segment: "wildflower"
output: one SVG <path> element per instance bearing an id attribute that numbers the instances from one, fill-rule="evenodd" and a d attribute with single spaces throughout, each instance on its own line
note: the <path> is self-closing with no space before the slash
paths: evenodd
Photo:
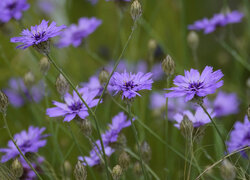
<path id="1" fill-rule="evenodd" d="M 28 10 L 30 6 L 27 2 L 26 0 L 1 0 L 0 3 L 0 23 L 6 23 L 12 19 L 13 18 L 17 20 L 20 20 L 22 16 L 22 12 Z"/>
<path id="2" fill-rule="evenodd" d="M 75 118 L 77 116 L 81 118 L 82 119 L 84 119 L 89 115 L 88 110 L 75 91 L 73 91 L 73 97 L 71 94 L 67 93 L 65 94 L 64 99 L 65 103 L 61 103 L 56 101 L 53 101 L 53 104 L 57 107 L 49 108 L 47 109 L 46 114 L 50 117 L 54 117 L 65 116 L 64 121 L 68 122 Z M 98 101 L 98 99 L 95 99 L 96 95 L 97 95 L 98 91 L 89 91 L 89 89 L 87 88 L 83 88 L 78 90 L 78 91 L 82 96 L 83 100 L 85 100 L 85 101 L 89 107 L 90 108 L 94 107 L 97 105 Z"/>
<path id="3" fill-rule="evenodd" d="M 41 101 L 44 96 L 44 90 L 45 86 L 43 81 L 40 81 L 39 83 L 32 85 L 34 86 L 27 87 L 24 83 L 24 81 L 20 78 L 13 78 L 9 80 L 9 88 L 4 89 L 5 94 L 7 95 L 10 103 L 12 105 L 15 107 L 20 107 L 26 103 L 29 102 L 33 102 L 33 101 L 37 103 Z"/>
<path id="4" fill-rule="evenodd" d="M 64 25 L 56 27 L 56 22 L 53 21 L 50 25 L 48 25 L 49 21 L 43 20 L 42 21 L 40 25 L 31 26 L 31 30 L 27 29 L 23 30 L 21 34 L 21 37 L 15 37 L 11 38 L 11 42 L 14 43 L 23 43 L 15 48 L 24 49 L 25 49 L 31 46 L 32 46 L 38 50 L 40 52 L 45 54 L 49 52 L 48 45 L 50 38 L 57 36 L 61 34 L 61 30 L 65 29 L 67 27 Z"/>
<path id="5" fill-rule="evenodd" d="M 201 20 L 196 21 L 194 24 L 188 26 L 188 29 L 191 30 L 195 30 L 199 31 L 200 30 L 204 30 L 204 34 L 208 34 L 213 32 L 215 31 L 217 27 L 221 27 L 225 26 L 229 24 L 237 23 L 241 22 L 241 20 L 244 16 L 241 12 L 237 11 L 233 11 L 225 14 L 219 13 L 221 14 L 215 14 L 211 19 L 205 18 Z"/>
<path id="6" fill-rule="evenodd" d="M 128 73 L 125 70 L 124 73 L 121 73 L 115 72 L 111 78 L 109 85 L 109 89 L 115 92 L 116 95 L 119 92 L 123 93 L 122 94 L 122 99 L 127 98 L 125 99 L 130 99 L 136 97 L 136 95 L 141 96 L 138 92 L 141 90 L 151 90 L 153 81 L 151 78 L 152 77 L 152 73 L 148 73 L 144 74 L 145 73 L 140 72 L 136 74 Z"/>
<path id="7" fill-rule="evenodd" d="M 46 135 L 41 134 L 45 131 L 45 127 L 41 128 L 32 126 L 30 126 L 28 130 L 28 131 L 23 130 L 23 131 L 15 135 L 14 136 L 14 141 L 15 139 L 17 145 L 25 156 L 26 153 L 37 153 L 39 148 L 40 148 L 46 145 L 47 141 L 45 138 L 49 135 L 45 134 Z M 8 148 L 1 148 L 0 151 L 1 152 L 6 154 L 2 156 L 1 163 L 7 162 L 8 160 L 13 159 L 19 155 L 19 151 L 18 150 L 12 141 L 9 141 L 8 144 Z"/>
<path id="8" fill-rule="evenodd" d="M 102 21 L 94 17 L 90 18 L 83 17 L 79 19 L 78 24 L 79 25 L 74 24 L 70 25 L 61 35 L 61 38 L 58 44 L 58 47 L 61 48 L 66 47 L 72 45 L 75 47 L 77 47 L 81 45 L 83 39 L 87 37 L 91 34 L 101 25 Z"/>
<path id="9" fill-rule="evenodd" d="M 232 132 L 231 130 L 230 139 L 227 143 L 228 151 L 230 153 L 236 150 L 238 150 L 245 147 L 246 146 L 250 146 L 250 124 L 249 120 L 247 116 L 245 116 L 244 121 L 245 122 L 239 122 L 239 121 L 234 124 L 234 129 Z M 245 152 L 241 152 L 243 156 L 246 156 L 246 154 Z"/>
<path id="10" fill-rule="evenodd" d="M 98 91 L 97 96 L 100 96 L 101 95 L 104 88 L 101 84 L 97 76 L 92 76 L 88 79 L 90 80 L 86 83 L 82 83 L 81 86 L 87 88 L 89 88 L 90 91 L 96 91 L 96 90 Z"/>
<path id="11" fill-rule="evenodd" d="M 185 116 L 193 123 L 193 127 L 196 128 L 204 125 L 211 122 L 210 121 L 210 120 L 206 113 L 204 112 L 202 108 L 198 107 L 196 110 L 195 114 L 188 110 L 184 111 L 181 113 L 177 113 L 174 117 L 175 121 L 177 122 L 174 126 L 178 128 L 180 128 L 180 125 L 183 120 Z M 208 112 L 212 118 L 216 116 L 215 115 L 212 111 L 212 109 L 207 109 Z"/>
<path id="12" fill-rule="evenodd" d="M 213 103 L 214 113 L 215 111 L 216 117 L 220 117 L 232 114 L 235 114 L 239 112 L 239 101 L 236 94 L 234 93 L 226 93 L 222 91 L 220 91 L 217 96 Z"/>
<path id="13" fill-rule="evenodd" d="M 223 77 L 223 73 L 219 70 L 213 72 L 213 68 L 209 66 L 206 66 L 201 75 L 198 71 L 199 70 L 192 69 L 189 71 L 183 71 L 185 72 L 185 76 L 179 75 L 175 77 L 174 82 L 174 84 L 178 87 L 173 87 L 166 90 L 170 90 L 173 91 L 168 93 L 164 96 L 169 97 L 178 97 L 185 96 L 185 101 L 188 101 L 192 99 L 196 96 L 200 97 L 204 97 L 209 94 L 215 93 L 216 89 L 222 86 L 223 84 L 223 80 L 219 80 Z"/>

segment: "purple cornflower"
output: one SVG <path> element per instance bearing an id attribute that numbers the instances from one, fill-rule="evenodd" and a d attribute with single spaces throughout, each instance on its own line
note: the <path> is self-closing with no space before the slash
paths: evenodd
<path id="1" fill-rule="evenodd" d="M 217 14 L 216 14 L 210 19 L 205 18 L 201 20 L 196 21 L 194 24 L 188 26 L 188 29 L 191 30 L 195 30 L 199 31 L 200 30 L 204 30 L 204 33 L 207 34 L 211 33 L 215 31 L 217 27 L 222 27 L 227 25 L 228 24 L 239 23 L 244 16 L 243 13 L 242 13 L 238 11 L 233 11 L 226 14 L 221 14 L 223 13 Z"/>
<path id="2" fill-rule="evenodd" d="M 164 96 L 169 97 L 178 97 L 185 96 L 185 100 L 186 102 L 194 98 L 195 96 L 204 97 L 209 94 L 211 94 L 215 93 L 216 89 L 222 86 L 223 84 L 223 80 L 219 80 L 223 77 L 223 73 L 219 70 L 213 72 L 213 68 L 209 66 L 206 66 L 201 75 L 200 74 L 198 70 L 192 69 L 189 71 L 183 71 L 185 72 L 185 76 L 179 75 L 175 77 L 174 82 L 174 84 L 178 87 L 173 87 L 166 90 L 170 90 L 173 91 L 168 93 Z"/>
<path id="3" fill-rule="evenodd" d="M 67 93 L 65 94 L 64 99 L 65 103 L 61 103 L 56 101 L 53 101 L 53 104 L 57 107 L 49 108 L 47 109 L 46 114 L 50 117 L 54 117 L 65 116 L 64 121 L 68 122 L 75 118 L 77 116 L 76 115 L 82 119 L 84 119 L 89 115 L 88 110 L 75 91 L 73 91 L 73 97 L 71 94 Z M 94 98 L 97 96 L 99 90 L 91 91 L 87 88 L 82 88 L 77 91 L 82 95 L 83 100 L 85 100 L 85 101 L 89 107 L 90 108 L 95 107 L 97 104 L 99 100 Z"/>
<path id="4" fill-rule="evenodd" d="M 50 25 L 48 25 L 49 21 L 43 20 L 42 21 L 40 25 L 31 26 L 31 30 L 27 29 L 23 30 L 21 34 L 21 37 L 15 37 L 11 38 L 11 42 L 14 43 L 23 43 L 15 48 L 24 49 L 25 49 L 31 46 L 34 46 L 38 48 L 37 46 L 42 43 L 45 42 L 49 41 L 50 38 L 57 36 L 61 34 L 61 30 L 65 29 L 67 27 L 64 25 L 56 27 L 56 22 L 53 21 Z"/>
<path id="5" fill-rule="evenodd" d="M 124 73 L 121 73 L 115 72 L 111 78 L 109 85 L 109 89 L 117 94 L 119 92 L 123 93 L 122 94 L 122 99 L 127 98 L 125 99 L 130 99 L 136 97 L 136 95 L 141 96 L 138 92 L 141 90 L 151 90 L 153 81 L 151 77 L 152 77 L 152 73 L 147 73 L 145 74 L 141 72 L 136 73 L 138 74 L 127 73 L 125 70 Z"/>
<path id="6" fill-rule="evenodd" d="M 37 103 L 37 102 L 41 101 L 44 96 L 44 83 L 45 82 L 41 81 L 37 84 L 30 87 L 28 87 L 26 86 L 21 78 L 13 78 L 9 80 L 9 88 L 4 89 L 5 94 L 7 95 L 10 103 L 11 104 L 15 107 L 19 107 L 23 105 L 27 102 L 31 102 L 33 101 Z"/>
<path id="7" fill-rule="evenodd" d="M 0 23 L 5 23 L 9 21 L 13 18 L 17 20 L 20 20 L 22 16 L 22 11 L 26 11 L 30 6 L 27 2 L 26 0 L 1 0 L 0 3 Z"/>
<path id="8" fill-rule="evenodd" d="M 213 103 L 214 113 L 215 111 L 216 117 L 228 116 L 226 115 L 234 114 L 238 113 L 239 109 L 239 101 L 236 94 L 234 93 L 226 93 L 222 91 L 220 91 L 217 96 Z"/>
<path id="9" fill-rule="evenodd" d="M 66 47 L 72 45 L 75 47 L 77 47 L 81 45 L 83 39 L 90 35 L 91 34 L 101 25 L 102 21 L 94 17 L 90 18 L 83 17 L 79 19 L 78 24 L 79 25 L 74 24 L 70 25 L 61 35 L 61 38 L 58 44 L 58 47 L 61 48 Z"/>
<path id="10" fill-rule="evenodd" d="M 24 130 L 19 133 L 14 135 L 14 139 L 16 142 L 16 143 L 24 155 L 29 152 L 32 153 L 37 153 L 39 148 L 40 148 L 46 145 L 47 141 L 47 140 L 43 139 L 45 138 L 49 135 L 42 135 L 42 134 L 45 130 L 44 126 L 43 128 L 42 128 L 30 126 L 28 130 L 29 131 L 26 131 Z M 2 148 L 1 147 L 0 152 L 5 153 L 6 153 L 3 157 L 2 155 L 1 163 L 4 163 L 11 159 L 13 159 L 19 155 L 19 152 L 12 141 L 9 141 L 8 144 L 8 148 Z"/>
<path id="11" fill-rule="evenodd" d="M 90 77 L 88 82 L 86 83 L 82 83 L 81 86 L 89 88 L 90 91 L 93 91 L 98 90 L 98 92 L 97 96 L 100 96 L 101 95 L 104 88 L 101 84 L 97 76 L 93 75 L 95 76 Z"/>
<path id="12" fill-rule="evenodd" d="M 247 116 L 245 116 L 244 121 L 245 122 L 239 122 L 239 121 L 234 124 L 234 129 L 231 133 L 230 135 L 230 139 L 227 143 L 229 153 L 234 152 L 232 151 L 238 150 L 247 146 L 250 146 L 250 124 L 249 120 Z M 245 156 L 247 156 L 245 152 L 243 152 L 241 153 Z"/>
<path id="13" fill-rule="evenodd" d="M 180 125 L 185 115 L 186 116 L 187 116 L 190 121 L 192 121 L 193 125 L 193 127 L 197 128 L 204 125 L 211 122 L 210 121 L 210 120 L 206 113 L 204 112 L 202 108 L 198 107 L 196 110 L 195 114 L 188 110 L 182 112 L 184 113 L 178 113 L 174 116 L 174 120 L 177 122 L 174 126 L 178 128 L 180 128 Z M 216 116 L 215 115 L 212 111 L 212 109 L 207 109 L 208 112 L 212 118 Z"/>

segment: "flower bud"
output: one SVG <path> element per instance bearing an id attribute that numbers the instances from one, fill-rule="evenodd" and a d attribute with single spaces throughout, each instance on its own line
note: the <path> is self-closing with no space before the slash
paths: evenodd
<path id="1" fill-rule="evenodd" d="M 0 92 L 0 112 L 5 114 L 7 110 L 7 108 L 9 104 L 8 98 L 1 90 Z"/>
<path id="2" fill-rule="evenodd" d="M 198 48 L 199 42 L 199 37 L 197 33 L 193 31 L 189 32 L 189 33 L 187 37 L 187 41 L 189 46 L 192 50 L 196 50 Z"/>
<path id="3" fill-rule="evenodd" d="M 130 12 L 133 20 L 136 21 L 141 17 L 142 13 L 142 8 L 140 3 L 139 0 L 134 0 L 131 6 Z"/>
<path id="4" fill-rule="evenodd" d="M 108 81 L 109 77 L 109 72 L 107 70 L 103 69 L 102 70 L 99 74 L 99 78 L 98 76 L 99 80 L 100 84 L 101 82 L 101 85 L 103 85 Z"/>
<path id="5" fill-rule="evenodd" d="M 157 43 L 154 39 L 150 39 L 148 43 L 148 52 L 149 50 L 150 54 L 153 54 L 155 51 L 157 47 Z"/>
<path id="6" fill-rule="evenodd" d="M 80 127 L 84 135 L 88 137 L 92 134 L 92 127 L 91 122 L 87 119 L 83 119 L 85 120 L 81 120 L 81 122 Z"/>
<path id="7" fill-rule="evenodd" d="M 171 56 L 170 55 L 166 55 L 168 56 L 162 61 L 162 68 L 166 75 L 169 76 L 173 75 L 175 71 L 175 64 Z"/>
<path id="8" fill-rule="evenodd" d="M 62 74 L 61 74 L 57 77 L 56 82 L 56 88 L 58 92 L 61 96 L 63 96 L 67 93 L 69 89 L 69 85 L 65 78 L 64 78 Z"/>
<path id="9" fill-rule="evenodd" d="M 33 73 L 29 71 L 30 72 L 27 72 L 24 76 L 24 82 L 26 86 L 32 86 L 34 84 L 35 80 L 34 74 Z"/>
<path id="10" fill-rule="evenodd" d="M 220 169 L 221 175 L 224 180 L 234 180 L 236 177 L 236 169 L 231 163 L 229 160 L 225 159 L 224 161 L 223 159 Z"/>
<path id="11" fill-rule="evenodd" d="M 16 178 L 20 178 L 23 174 L 23 167 L 20 161 L 16 158 L 11 165 L 11 170 L 14 175 Z"/>
<path id="12" fill-rule="evenodd" d="M 64 164 L 64 169 L 67 176 L 68 177 L 70 177 L 72 172 L 72 167 L 69 161 L 65 161 Z"/>
<path id="13" fill-rule="evenodd" d="M 120 165 L 116 165 L 112 170 L 112 176 L 114 180 L 119 180 L 122 175 L 122 169 Z"/>
<path id="14" fill-rule="evenodd" d="M 124 151 L 120 154 L 119 159 L 119 161 L 118 159 L 119 164 L 122 168 L 123 170 L 127 170 L 130 164 L 130 156 Z"/>
<path id="15" fill-rule="evenodd" d="M 33 48 L 39 52 L 40 53 L 44 55 L 49 54 L 50 50 L 50 40 L 49 40 L 42 42 L 38 44 L 34 44 L 33 47 Z"/>
<path id="16" fill-rule="evenodd" d="M 192 121 L 189 120 L 187 116 L 184 116 L 183 119 L 180 124 L 180 130 L 182 134 L 186 139 L 191 140 L 191 136 L 193 132 L 193 125 Z"/>
<path id="17" fill-rule="evenodd" d="M 146 141 L 145 141 L 141 144 L 140 149 L 142 155 L 142 159 L 146 162 L 150 161 L 151 159 L 152 153 L 151 149 L 149 145 Z"/>
<path id="18" fill-rule="evenodd" d="M 134 165 L 133 170 L 136 175 L 139 176 L 142 174 L 142 171 L 140 163 L 137 161 Z"/>
<path id="19" fill-rule="evenodd" d="M 75 167 L 74 171 L 74 175 L 76 180 L 86 180 L 87 178 L 87 172 L 85 166 L 79 161 L 78 161 Z"/>
<path id="20" fill-rule="evenodd" d="M 46 75 L 50 67 L 50 63 L 47 57 L 43 57 L 43 59 L 42 57 L 39 63 L 40 67 L 40 71 L 41 71 L 43 75 Z"/>

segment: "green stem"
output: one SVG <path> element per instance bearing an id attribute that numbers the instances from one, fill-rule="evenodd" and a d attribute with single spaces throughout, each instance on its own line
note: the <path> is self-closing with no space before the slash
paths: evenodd
<path id="1" fill-rule="evenodd" d="M 168 134 L 168 98 L 166 98 L 165 111 L 165 119 L 163 129 L 164 127 L 164 138 L 166 142 L 167 142 Z M 164 147 L 164 167 L 167 167 L 168 158 L 167 153 L 168 155 L 167 151 L 168 147 L 167 148 L 167 143 L 166 143 Z M 167 79 L 169 79 L 167 76 L 166 81 L 166 88 L 170 87 L 169 86 L 169 80 Z"/>
<path id="2" fill-rule="evenodd" d="M 228 154 L 229 154 L 224 140 L 222 135 L 221 132 L 220 132 L 218 127 L 215 122 L 207 111 L 203 104 L 202 103 L 198 103 L 204 111 L 208 116 L 211 121 L 217 132 L 220 137 L 220 138 L 223 143 L 225 149 L 227 153 Z"/>
<path id="3" fill-rule="evenodd" d="M 137 154 L 139 154 L 140 164 L 142 169 L 143 175 L 144 173 L 144 178 L 147 180 L 148 178 L 147 174 L 145 170 L 143 162 L 140 148 L 138 136 L 138 133 L 134 124 L 133 119 L 131 115 L 131 104 L 132 103 L 128 102 L 128 113 L 129 117 L 128 117 L 131 123 L 132 128 L 134 136 L 136 141 L 137 147 L 139 153 Z"/>
<path id="4" fill-rule="evenodd" d="M 94 120 L 97 131 L 98 136 L 100 140 L 102 149 L 104 162 L 105 166 L 106 172 L 108 179 L 110 179 L 110 177 L 108 169 L 108 165 L 107 163 L 105 151 L 102 138 L 101 135 L 99 126 L 96 115 L 95 114 L 90 108 L 80 94 L 72 82 L 69 78 L 64 72 L 55 62 L 49 55 L 50 54 L 46 54 L 46 56 L 47 56 L 49 60 L 59 73 L 61 73 L 63 76 L 65 78 L 72 88 L 77 94 L 80 99 L 87 108 L 90 113 L 92 116 Z M 100 102 L 101 100 L 101 96 L 99 100 Z"/>
<path id="5" fill-rule="evenodd" d="M 4 120 L 5 126 L 9 135 L 9 136 L 14 144 L 15 146 L 18 150 L 21 156 L 22 156 L 29 166 L 34 172 L 40 180 L 43 180 L 36 170 L 34 169 L 32 165 L 22 152 L 16 143 L 12 135 L 8 126 L 8 124 L 6 119 L 6 115 L 4 112 L 2 115 Z"/>

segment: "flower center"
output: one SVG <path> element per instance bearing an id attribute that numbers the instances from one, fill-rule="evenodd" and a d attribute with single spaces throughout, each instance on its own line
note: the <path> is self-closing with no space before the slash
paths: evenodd
<path id="1" fill-rule="evenodd" d="M 9 4 L 6 6 L 7 9 L 12 10 L 16 7 L 17 3 L 15 2 L 13 2 Z"/>
<path id="2" fill-rule="evenodd" d="M 137 86 L 136 83 L 135 85 L 133 81 L 127 81 L 129 82 L 125 82 L 125 84 L 123 85 L 126 90 L 130 90 Z"/>
<path id="3" fill-rule="evenodd" d="M 191 90 L 192 91 L 196 91 L 200 89 L 202 87 L 203 83 L 201 82 L 194 82 L 190 84 L 189 87 Z"/>
<path id="4" fill-rule="evenodd" d="M 73 111 L 78 111 L 82 108 L 83 104 L 79 102 L 76 102 L 70 106 L 67 106 Z"/>
<path id="5" fill-rule="evenodd" d="M 20 146 L 19 146 L 22 151 L 24 151 L 28 148 L 31 147 L 32 143 L 29 141 L 27 141 L 24 143 Z"/>
<path id="6" fill-rule="evenodd" d="M 244 140 L 245 141 L 250 142 L 250 131 L 245 135 Z"/>
<path id="7" fill-rule="evenodd" d="M 35 40 L 39 40 L 43 38 L 45 34 L 45 32 L 40 33 L 39 31 L 38 33 L 37 33 L 34 35 L 33 36 Z"/>

